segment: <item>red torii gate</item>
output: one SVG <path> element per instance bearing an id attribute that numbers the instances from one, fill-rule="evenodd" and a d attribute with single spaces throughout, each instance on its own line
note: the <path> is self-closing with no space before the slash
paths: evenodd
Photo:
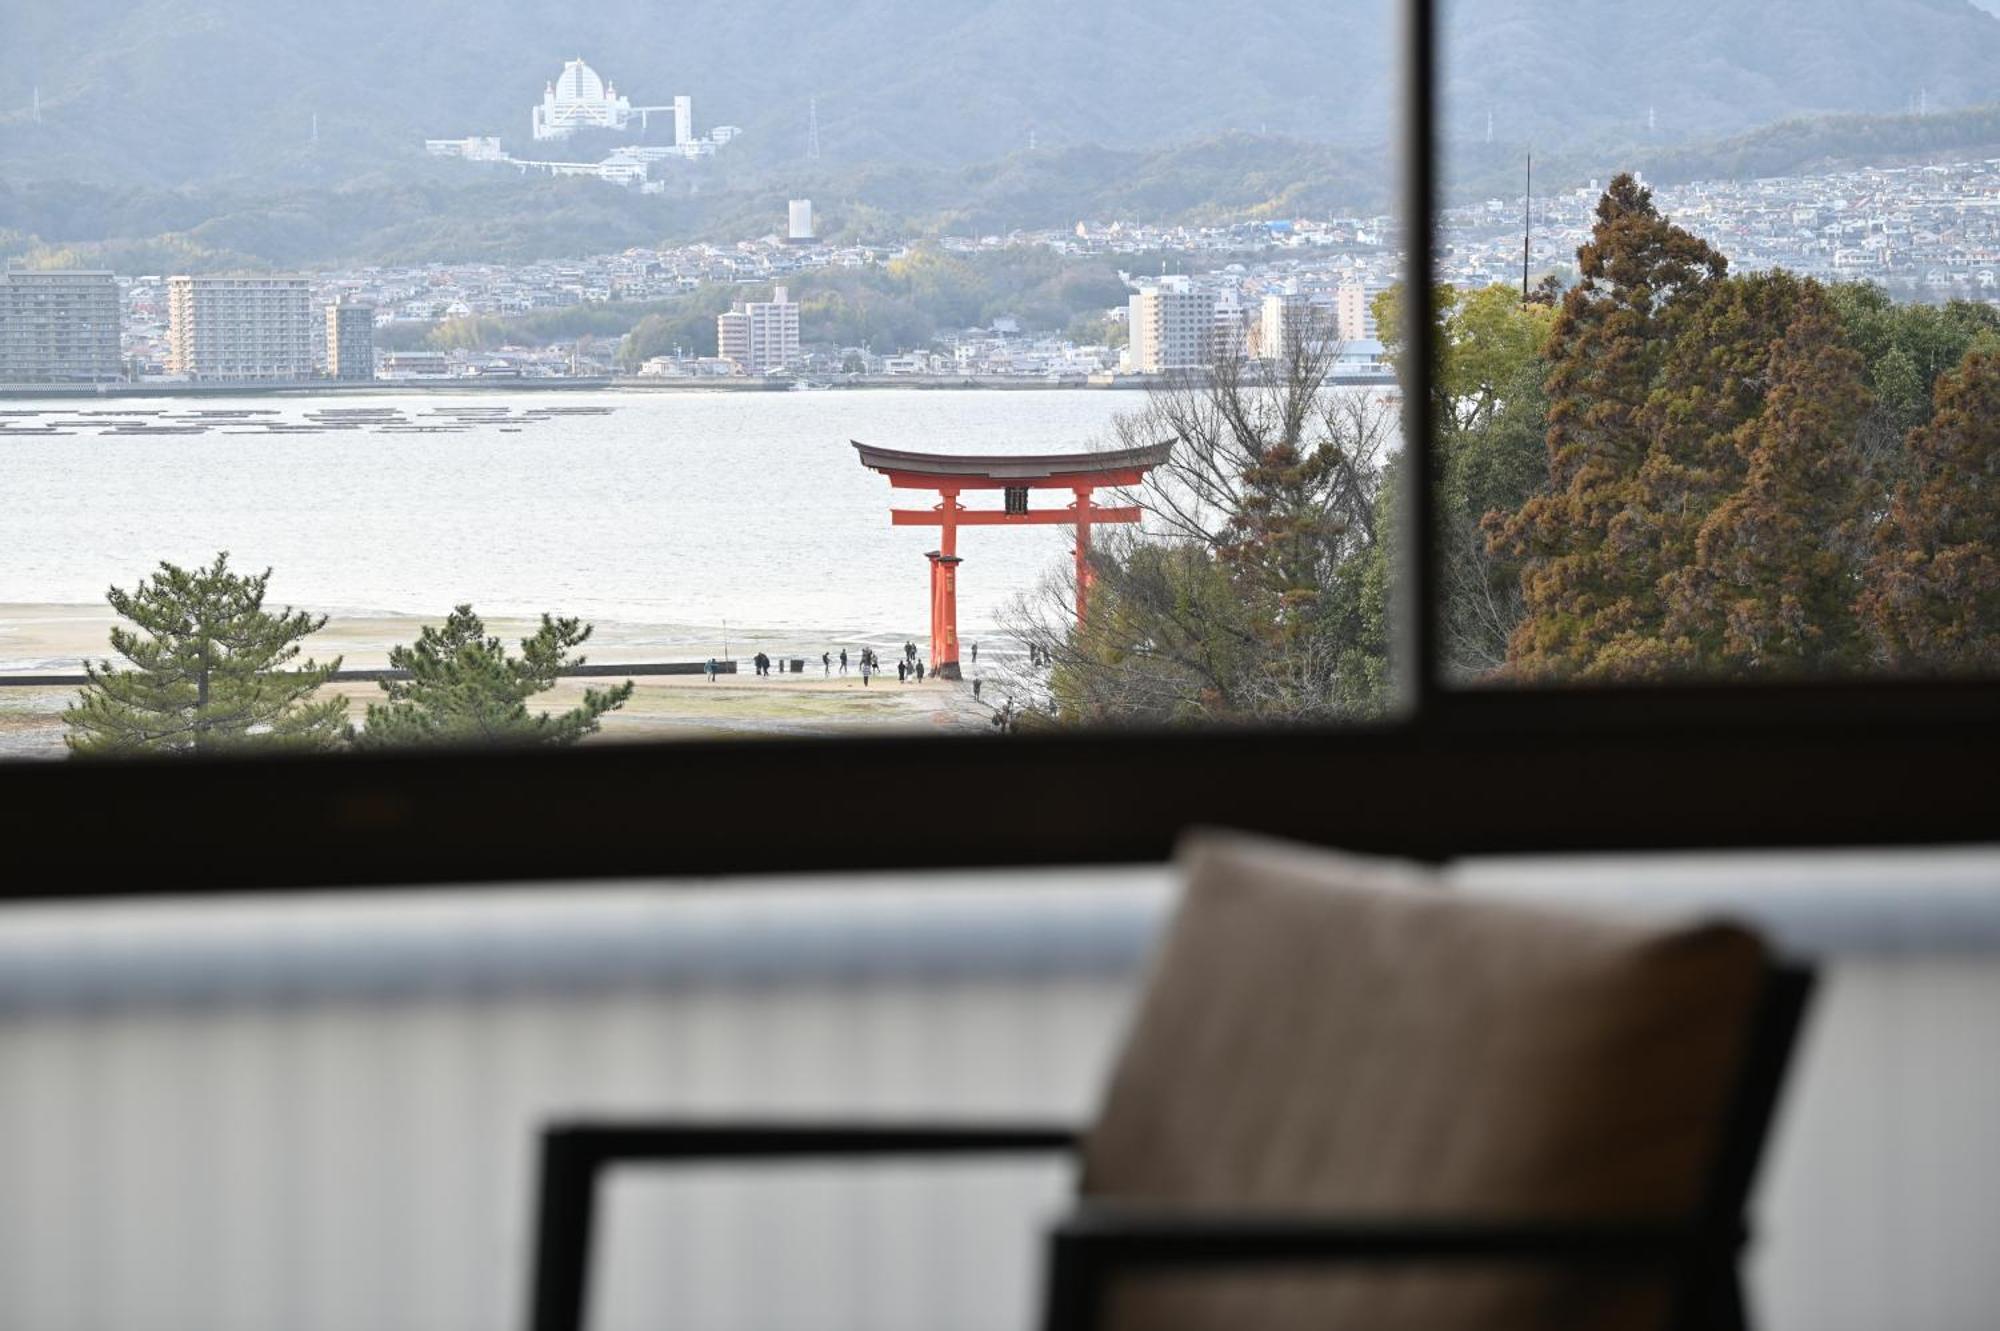
<path id="1" fill-rule="evenodd" d="M 947 678 L 959 678 L 959 643 L 956 622 L 956 541 L 958 526 L 1005 525 L 1075 525 L 1077 615 L 1083 619 L 1090 579 L 1088 553 L 1091 527 L 1100 523 L 1132 523 L 1141 520 L 1137 506 L 1099 507 L 1091 501 L 1095 488 L 1138 485 L 1148 471 L 1166 461 L 1172 443 L 1116 451 L 1063 454 L 957 455 L 892 450 L 851 441 L 863 465 L 888 477 L 893 489 L 937 490 L 943 502 L 928 510 L 891 509 L 892 525 L 941 526 L 940 549 L 928 553 L 931 566 L 931 661 L 936 672 Z M 958 502 L 963 490 L 1004 490 L 1003 510 L 965 509 Z M 1027 494 L 1036 489 L 1072 491 L 1074 503 L 1060 509 L 1030 509 Z"/>

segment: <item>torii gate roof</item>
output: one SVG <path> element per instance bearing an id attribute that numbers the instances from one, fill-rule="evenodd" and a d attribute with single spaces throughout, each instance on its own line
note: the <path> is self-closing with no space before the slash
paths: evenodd
<path id="1" fill-rule="evenodd" d="M 1089 479 L 1105 485 L 1133 484 L 1147 471 L 1166 462 L 1173 448 L 1172 441 L 1130 449 L 1052 454 L 946 454 L 887 449 L 850 440 L 864 466 L 888 474 L 897 485 L 932 477 L 944 484 L 976 485 L 982 481 L 997 485 Z"/>

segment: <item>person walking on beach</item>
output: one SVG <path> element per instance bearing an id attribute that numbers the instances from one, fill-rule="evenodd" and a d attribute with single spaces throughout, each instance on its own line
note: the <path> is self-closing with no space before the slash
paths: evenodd
<path id="1" fill-rule="evenodd" d="M 822 655 L 823 673 L 824 677 L 830 677 L 831 671 L 831 653 L 823 651 Z"/>
<path id="2" fill-rule="evenodd" d="M 839 653 L 839 665 L 841 673 L 844 677 L 848 672 L 848 667 L 849 663 L 847 650 L 843 647 Z"/>
<path id="3" fill-rule="evenodd" d="M 970 660 L 972 665 L 976 666 L 978 662 L 979 647 L 976 640 L 970 643 Z"/>
<path id="4" fill-rule="evenodd" d="M 924 681 L 925 673 L 925 669 L 923 661 L 919 658 L 915 663 L 916 680 L 920 684 Z"/>
<path id="5" fill-rule="evenodd" d="M 859 662 L 859 671 L 864 687 L 868 686 L 870 677 L 870 667 L 864 651 Z"/>
<path id="6" fill-rule="evenodd" d="M 708 683 L 713 684 L 718 668 L 716 659 L 713 657 L 709 657 L 705 666 L 705 674 Z"/>
<path id="7" fill-rule="evenodd" d="M 904 661 L 899 660 L 897 668 L 898 670 L 899 684 L 907 683 L 907 666 Z"/>

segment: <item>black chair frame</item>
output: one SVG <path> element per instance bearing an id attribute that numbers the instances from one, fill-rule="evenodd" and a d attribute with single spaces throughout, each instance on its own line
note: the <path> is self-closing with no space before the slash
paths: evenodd
<path id="1" fill-rule="evenodd" d="M 1304 1214 L 1259 1215 L 1085 1204 L 1066 1216 L 1049 1231 L 1044 1331 L 1087 1331 L 1100 1325 L 1112 1281 L 1127 1273 L 1332 1264 L 1502 1263 L 1662 1272 L 1673 1282 L 1675 1327 L 1743 1331 L 1750 1323 L 1738 1268 L 1749 1234 L 1746 1209 L 1814 980 L 1810 969 L 1786 964 L 1773 970 L 1755 1022 L 1702 1206 L 1685 1222 L 1605 1218 L 1525 1221 L 1361 1218 Z M 1080 1139 L 1073 1127 L 1042 1124 L 681 1123 L 570 1122 L 550 1126 L 542 1133 L 529 1331 L 584 1331 L 598 1179 L 613 1164 L 933 1156 L 971 1157 L 1067 1153 Z"/>

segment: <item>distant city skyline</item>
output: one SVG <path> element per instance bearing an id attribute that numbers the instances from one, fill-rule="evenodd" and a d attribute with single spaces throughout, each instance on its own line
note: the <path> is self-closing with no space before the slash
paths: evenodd
<path id="1" fill-rule="evenodd" d="M 1315 310 L 1359 362 L 1374 343 L 1370 300 L 1399 277 L 1400 256 L 1389 217 L 1248 219 L 1200 227 L 1120 220 L 1002 234 L 864 244 L 797 237 L 798 223 L 818 223 L 809 200 L 793 200 L 759 239 L 618 251 L 570 260 L 510 265 L 477 263 L 335 268 L 284 280 L 305 293 L 307 358 L 269 376 L 331 371 L 334 363 L 324 312 L 343 303 L 367 306 L 383 332 L 428 328 L 438 320 L 498 320 L 592 304 L 654 306 L 711 285 L 745 287 L 744 314 L 770 287 L 891 264 L 919 243 L 968 258 L 1018 247 L 1047 250 L 1065 262 L 1109 261 L 1125 274 L 1126 298 L 1094 312 L 1099 322 L 1140 336 L 1125 352 L 1045 325 L 941 329 L 939 342 L 826 347 L 790 300 L 791 337 L 776 355 L 717 355 L 714 368 L 759 374 L 786 366 L 824 375 L 857 365 L 869 372 L 1084 376 L 1126 368 L 1165 369 L 1168 358 L 1153 355 L 1131 309 L 1157 309 L 1159 288 L 1205 293 L 1208 348 L 1254 356 L 1283 336 L 1289 305 Z M 1781 267 L 1826 280 L 1873 280 L 1901 299 L 2000 301 L 2000 216 L 1983 202 L 2000 194 L 2000 158 L 1740 182 L 1703 182 L 1656 191 L 1664 212 L 1727 249 L 1737 270 Z M 1521 280 L 1519 195 L 1445 211 L 1439 279 L 1471 287 Z M 118 298 L 89 317 L 124 334 L 107 379 L 129 366 L 157 378 L 176 366 L 168 277 L 105 273 L 95 280 Z M 469 372 L 482 366 L 536 374 L 612 371 L 616 337 L 583 352 L 559 338 L 539 349 L 532 340 L 511 351 L 410 352 L 393 339 L 371 368 L 388 374 Z M 1591 184 L 1536 196 L 1530 266 L 1534 275 L 1566 271 L 1587 234 L 1598 194 Z M 648 375 L 701 372 L 685 342 L 677 355 L 649 357 Z M 1156 255 L 1183 255 L 1163 283 Z"/>

